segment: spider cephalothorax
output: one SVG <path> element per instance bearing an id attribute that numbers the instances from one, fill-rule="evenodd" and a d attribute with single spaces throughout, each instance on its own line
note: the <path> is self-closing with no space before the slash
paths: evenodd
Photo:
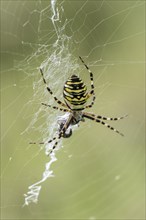
<path id="1" fill-rule="evenodd" d="M 46 143 L 50 143 L 54 141 L 53 149 L 49 152 L 51 153 L 56 147 L 60 138 L 69 138 L 72 134 L 72 126 L 79 124 L 81 121 L 85 121 L 85 118 L 92 120 L 103 125 L 117 133 L 123 136 L 123 134 L 105 122 L 103 121 L 112 120 L 114 121 L 119 120 L 125 118 L 127 115 L 120 117 L 113 118 L 92 114 L 94 113 L 89 113 L 84 111 L 84 109 L 92 107 L 95 101 L 94 85 L 93 80 L 93 74 L 81 57 L 79 57 L 82 62 L 88 71 L 90 75 L 91 85 L 91 89 L 88 93 L 87 88 L 83 81 L 76 75 L 73 75 L 65 82 L 63 90 L 63 95 L 65 103 L 61 101 L 55 96 L 53 94 L 52 90 L 48 86 L 43 73 L 42 69 L 40 69 L 44 84 L 45 84 L 48 91 L 52 96 L 57 104 L 63 107 L 61 107 L 53 106 L 48 104 L 42 103 L 42 105 L 65 112 L 64 116 L 61 116 L 59 120 L 58 121 L 59 128 L 58 129 L 58 133 L 50 140 Z M 87 101 L 90 97 L 92 97 L 92 102 L 88 105 L 86 105 Z M 37 144 L 36 142 L 31 142 L 31 144 Z M 44 142 L 43 142 L 38 143 L 40 144 L 46 144 Z"/>
<path id="2" fill-rule="evenodd" d="M 85 121 L 85 118 L 84 120 L 83 115 L 81 111 L 71 111 L 73 112 L 68 112 L 64 114 L 65 115 L 59 117 L 58 121 L 57 121 L 59 126 L 58 130 L 59 134 L 63 129 L 64 125 L 65 125 L 68 118 L 71 118 L 70 123 L 69 122 L 67 126 L 66 127 L 66 128 L 62 134 L 63 139 L 64 138 L 67 138 L 71 136 L 72 134 L 72 126 L 77 125 L 79 125 L 80 120 L 81 121 Z"/>

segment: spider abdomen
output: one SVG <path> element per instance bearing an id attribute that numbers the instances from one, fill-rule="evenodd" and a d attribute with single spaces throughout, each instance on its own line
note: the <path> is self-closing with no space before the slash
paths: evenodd
<path id="1" fill-rule="evenodd" d="M 77 76 L 76 75 L 72 75 L 66 82 L 64 86 L 63 94 L 66 104 L 73 110 L 80 110 L 84 109 L 84 104 L 86 103 L 87 99 L 87 88 L 83 81 Z"/>

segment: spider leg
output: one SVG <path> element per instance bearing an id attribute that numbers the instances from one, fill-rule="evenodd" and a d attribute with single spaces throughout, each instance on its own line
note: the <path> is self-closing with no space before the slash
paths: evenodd
<path id="1" fill-rule="evenodd" d="M 60 133 L 58 136 L 56 136 L 50 140 L 46 142 L 38 142 L 40 143 L 35 142 L 31 142 L 28 144 L 44 144 L 42 145 L 47 144 L 48 144 L 54 141 L 55 139 L 56 141 L 53 146 L 51 150 L 48 154 L 47 156 L 49 156 L 53 151 L 56 147 L 61 137 Z"/>
<path id="2" fill-rule="evenodd" d="M 129 115 L 125 115 L 120 117 L 113 117 L 115 118 L 111 117 L 107 117 L 99 115 L 96 115 L 91 113 L 87 113 L 85 114 L 90 114 L 90 116 L 94 117 L 94 118 L 108 121 L 115 121 L 123 119 L 127 117 Z"/>
<path id="3" fill-rule="evenodd" d="M 88 98 L 90 98 L 93 94 L 93 98 L 91 104 L 86 106 L 85 108 L 91 108 L 93 105 L 95 101 L 96 96 L 95 98 L 94 86 L 93 75 L 93 74 L 89 68 L 85 63 L 81 57 L 79 56 L 80 59 L 90 74 L 91 88 L 90 94 L 89 92 L 87 99 Z"/>
<path id="4" fill-rule="evenodd" d="M 54 150 L 56 148 L 59 141 L 63 136 L 64 138 L 65 133 L 71 122 L 73 117 L 71 113 L 69 116 L 69 117 L 62 128 L 61 129 L 58 136 L 54 138 L 53 138 L 51 142 L 54 140 L 56 140 L 56 141 L 48 155 L 49 156 Z"/>
<path id="5" fill-rule="evenodd" d="M 55 137 L 50 140 L 46 142 L 31 142 L 28 144 L 46 144 L 50 143 L 58 138 L 56 137 Z"/>
<path id="6" fill-rule="evenodd" d="M 49 156 L 54 150 L 57 146 L 58 143 L 62 136 L 61 135 L 60 133 L 57 137 L 55 137 L 54 141 L 56 138 L 56 141 L 53 146 L 51 150 L 48 154 L 47 156 Z M 53 142 L 53 139 L 52 140 Z"/>
<path id="7" fill-rule="evenodd" d="M 122 136 L 124 136 L 124 134 L 123 134 L 113 127 L 101 120 L 96 117 L 98 116 L 85 112 L 83 113 L 83 117 L 87 118 L 101 124 L 112 130 Z"/>
<path id="8" fill-rule="evenodd" d="M 51 108 L 65 112 L 71 112 L 71 110 L 70 109 L 66 109 L 60 108 L 56 106 L 48 105 L 50 104 L 40 103 L 43 105 L 47 107 L 51 107 Z"/>
<path id="9" fill-rule="evenodd" d="M 59 134 L 55 136 L 55 137 L 50 140 L 46 142 L 38 142 L 40 143 L 35 142 L 31 142 L 28 144 L 48 144 L 54 141 L 55 141 L 55 142 L 51 150 L 48 155 L 49 156 L 54 150 L 56 148 L 59 141 L 63 136 L 64 138 L 65 133 L 67 129 L 71 123 L 73 117 L 71 113 L 68 118 L 59 132 Z"/>
<path id="10" fill-rule="evenodd" d="M 54 99 L 58 104 L 63 106 L 64 107 L 68 107 L 62 102 L 55 96 L 54 95 L 52 91 L 47 85 L 47 83 L 44 77 L 44 75 L 42 70 L 40 67 L 40 71 L 43 79 L 44 84 L 45 84 L 48 91 L 52 96 Z"/>

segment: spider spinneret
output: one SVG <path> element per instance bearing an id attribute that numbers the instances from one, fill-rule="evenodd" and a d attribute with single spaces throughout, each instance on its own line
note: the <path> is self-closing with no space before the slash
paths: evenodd
<path id="1" fill-rule="evenodd" d="M 43 81 L 46 86 L 46 88 L 48 91 L 52 96 L 57 104 L 61 106 L 61 107 L 54 106 L 44 103 L 41 104 L 43 105 L 64 112 L 66 112 L 65 115 L 60 117 L 58 121 L 59 126 L 57 135 L 55 135 L 52 139 L 45 143 L 43 142 L 37 143 L 40 144 L 46 144 L 50 143 L 54 141 L 55 142 L 49 154 L 51 154 L 56 147 L 58 143 L 58 141 L 62 138 L 69 138 L 72 134 L 72 126 L 76 125 L 80 123 L 80 121 L 84 122 L 86 118 L 94 121 L 103 125 L 117 133 L 121 135 L 121 136 L 125 136 L 116 129 L 105 122 L 103 121 L 116 121 L 124 118 L 128 116 L 126 115 L 121 117 L 117 117 L 113 118 L 97 115 L 96 115 L 92 113 L 84 112 L 83 110 L 87 108 L 91 108 L 94 104 L 95 100 L 94 84 L 93 79 L 93 74 L 86 64 L 85 64 L 83 60 L 79 55 L 79 57 L 81 61 L 88 71 L 90 75 L 91 87 L 91 88 L 90 92 L 87 92 L 87 88 L 83 81 L 76 75 L 74 74 L 65 82 L 63 92 L 64 102 L 60 101 L 56 96 L 55 97 L 52 91 L 48 86 L 43 73 L 42 69 L 40 69 Z M 91 97 L 92 97 L 92 102 L 88 105 L 86 105 L 87 100 Z M 32 142 L 29 144 L 37 144 L 36 142 Z"/>

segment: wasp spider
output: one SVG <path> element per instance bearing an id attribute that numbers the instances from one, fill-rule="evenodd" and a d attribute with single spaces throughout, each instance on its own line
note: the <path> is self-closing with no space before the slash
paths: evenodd
<path id="1" fill-rule="evenodd" d="M 92 120 L 103 125 L 117 133 L 123 136 L 123 134 L 121 133 L 116 129 L 105 122 L 103 121 L 109 121 L 107 120 L 116 121 L 125 118 L 127 115 L 120 117 L 111 118 L 93 114 L 92 113 L 84 112 L 83 110 L 87 108 L 91 108 L 93 105 L 95 101 L 95 94 L 94 89 L 93 74 L 81 57 L 79 57 L 81 61 L 84 65 L 88 71 L 90 75 L 91 84 L 91 88 L 90 92 L 87 92 L 87 88 L 83 81 L 76 75 L 73 75 L 65 82 L 63 92 L 64 102 L 60 101 L 56 96 L 55 97 L 52 91 L 48 86 L 43 73 L 42 69 L 40 69 L 40 70 L 44 84 L 45 84 L 48 91 L 52 96 L 57 104 L 58 104 L 63 107 L 61 107 L 53 106 L 48 104 L 42 103 L 41 104 L 47 107 L 50 107 L 54 109 L 59 110 L 63 112 L 66 112 L 64 116 L 60 118 L 59 123 L 59 127 L 57 135 L 52 138 L 52 139 L 45 143 L 43 142 L 37 143 L 40 144 L 45 144 L 49 143 L 54 142 L 54 144 L 50 152 L 51 154 L 56 147 L 60 138 L 67 138 L 71 136 L 72 134 L 72 126 L 75 125 L 79 124 L 80 121 L 85 121 L 85 118 Z M 90 104 L 86 105 L 87 101 L 92 95 L 92 100 Z M 36 142 L 32 142 L 29 144 L 37 144 Z"/>

